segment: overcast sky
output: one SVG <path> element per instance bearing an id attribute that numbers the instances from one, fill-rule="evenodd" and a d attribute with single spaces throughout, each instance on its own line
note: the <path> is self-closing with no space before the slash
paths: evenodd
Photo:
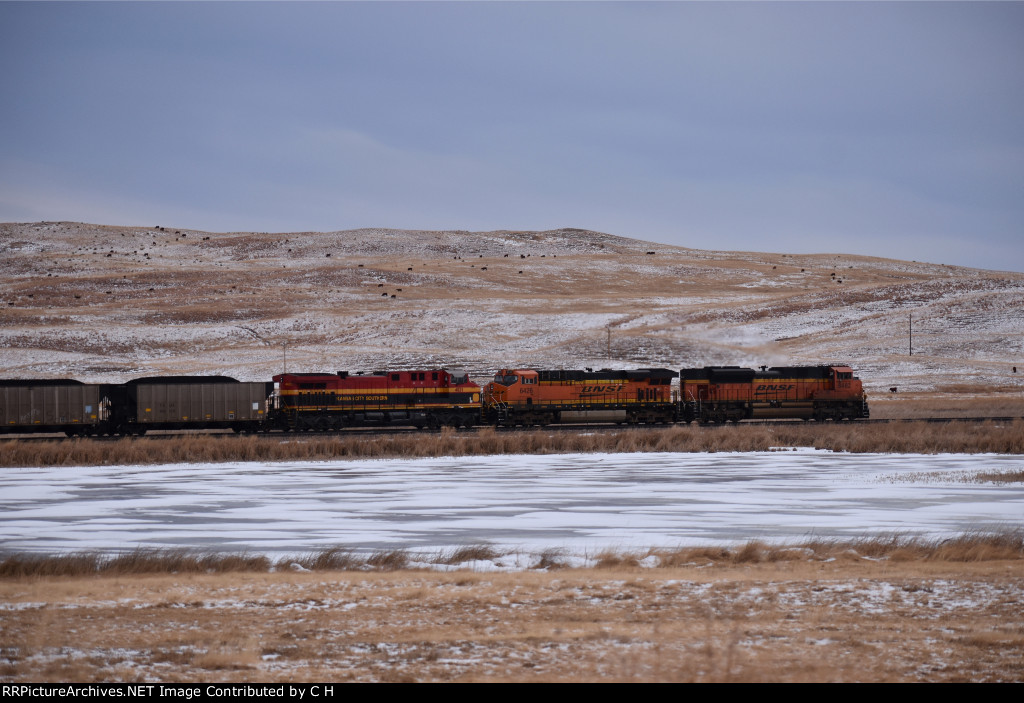
<path id="1" fill-rule="evenodd" d="M 577 227 L 685 246 L 799 253 L 842 252 L 1024 271 L 1024 3 L 70 3 L 1 3 L 0 12 L 0 221 L 70 220 L 112 224 L 266 231 L 333 230 L 366 227 L 485 230 Z"/>

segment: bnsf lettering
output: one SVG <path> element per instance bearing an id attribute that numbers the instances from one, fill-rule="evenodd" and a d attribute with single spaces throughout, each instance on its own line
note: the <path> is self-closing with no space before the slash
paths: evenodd
<path id="1" fill-rule="evenodd" d="M 598 393 L 613 393 L 621 391 L 624 387 L 624 385 L 619 385 L 597 386 L 584 386 L 581 390 L 581 394 Z"/>
<path id="2" fill-rule="evenodd" d="M 761 384 L 755 389 L 755 393 L 766 392 L 775 392 L 792 390 L 796 388 L 796 384 Z"/>

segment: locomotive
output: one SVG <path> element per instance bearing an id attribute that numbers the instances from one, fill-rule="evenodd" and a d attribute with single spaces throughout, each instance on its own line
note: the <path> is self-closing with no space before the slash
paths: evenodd
<path id="1" fill-rule="evenodd" d="M 425 371 L 403 371 L 381 372 L 370 375 L 351 375 L 347 372 L 339 372 L 335 375 L 311 374 L 280 374 L 272 377 L 277 390 L 272 408 L 271 426 L 285 430 L 335 430 L 354 426 L 412 425 L 418 428 L 469 427 L 479 423 L 481 418 L 480 387 L 469 379 L 465 372 L 436 369 Z"/>
<path id="2" fill-rule="evenodd" d="M 761 367 L 759 371 L 737 367 L 708 367 L 680 370 L 681 420 L 688 423 L 696 419 L 705 424 L 755 418 L 797 418 L 807 420 L 849 420 L 869 417 L 869 411 L 861 380 L 856 378 L 850 366 L 819 366 L 815 367 Z"/>
<path id="3" fill-rule="evenodd" d="M 618 423 L 733 422 L 753 418 L 789 418 L 820 421 L 865 418 L 870 415 L 862 385 L 848 365 L 762 368 L 758 371 L 736 367 L 706 367 L 698 369 L 574 370 L 502 369 L 482 389 L 462 370 L 437 369 L 350 374 L 282 373 L 269 382 L 241 382 L 229 377 L 165 377 L 136 379 L 123 384 L 86 384 L 73 380 L 0 380 L 0 433 L 62 432 L 68 435 L 141 435 L 150 430 L 229 429 L 239 432 L 292 431 L 329 431 L 352 427 L 412 426 L 417 428 L 466 427 L 482 424 L 507 426 L 582 423 Z"/>
<path id="4" fill-rule="evenodd" d="M 484 413 L 489 424 L 508 425 L 545 425 L 555 423 L 602 422 L 631 423 L 666 423 L 676 421 L 678 414 L 670 383 L 679 374 L 666 369 L 614 370 L 559 370 L 503 369 L 484 388 Z"/>

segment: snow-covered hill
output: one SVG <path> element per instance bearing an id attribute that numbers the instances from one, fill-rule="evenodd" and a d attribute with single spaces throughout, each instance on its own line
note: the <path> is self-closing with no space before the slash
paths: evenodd
<path id="1" fill-rule="evenodd" d="M 1024 388 L 1024 274 L 834 254 L 799 255 L 714 251 L 673 247 L 583 230 L 466 232 L 369 229 L 321 233 L 212 233 L 163 227 L 115 227 L 62 222 L 0 225 L 0 356 L 3 377 L 74 377 L 88 381 L 121 381 L 142 375 L 220 373 L 246 380 L 266 379 L 287 364 L 290 371 L 372 370 L 436 366 L 463 367 L 483 378 L 502 367 L 682 367 L 724 364 L 749 366 L 840 361 L 852 364 L 873 393 L 898 385 L 901 391 L 963 392 L 986 389 L 1017 392 Z M 910 317 L 914 327 L 914 355 L 908 355 Z"/>

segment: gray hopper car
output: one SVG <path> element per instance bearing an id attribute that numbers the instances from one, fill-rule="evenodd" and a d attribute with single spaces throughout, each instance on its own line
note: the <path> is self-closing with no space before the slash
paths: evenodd
<path id="1" fill-rule="evenodd" d="M 160 377 L 137 379 L 110 390 L 112 406 L 116 409 L 112 420 L 119 434 L 142 434 L 149 429 L 207 429 L 228 428 L 240 431 L 259 428 L 266 416 L 268 398 L 273 386 L 265 382 L 240 382 L 232 378 L 218 376 L 214 377 Z"/>
<path id="2" fill-rule="evenodd" d="M 0 380 L 0 433 L 14 433 L 63 432 L 69 434 L 95 433 L 107 422 L 109 409 L 103 398 L 102 386 L 95 384 L 85 384 L 75 380 L 51 379 L 32 380 Z"/>
<path id="3" fill-rule="evenodd" d="M 124 384 L 86 384 L 71 380 L 0 380 L 0 433 L 64 433 L 68 435 L 143 435 L 149 430 L 230 429 L 237 431 L 257 431 L 262 428 L 266 418 L 268 397 L 273 389 L 273 382 L 245 383 L 228 377 L 212 376 L 208 377 L 164 377 L 136 379 Z"/>

